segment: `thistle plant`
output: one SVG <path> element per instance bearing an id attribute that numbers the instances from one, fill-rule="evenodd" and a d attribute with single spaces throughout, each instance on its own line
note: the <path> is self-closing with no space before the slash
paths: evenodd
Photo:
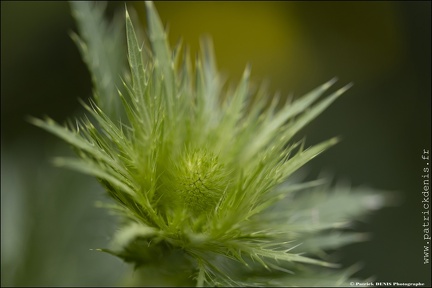
<path id="1" fill-rule="evenodd" d="M 50 119 L 31 119 L 32 123 L 63 139 L 75 149 L 78 158 L 56 158 L 54 163 L 96 177 L 113 201 L 101 205 L 116 213 L 122 220 L 109 248 L 100 249 L 131 263 L 136 270 L 130 285 L 263 286 L 342 286 L 357 268 L 339 269 L 325 251 L 365 239 L 365 235 L 349 231 L 349 225 L 370 211 L 382 207 L 383 195 L 367 189 L 353 189 L 346 185 L 332 185 L 330 178 L 298 183 L 292 180 L 293 173 L 321 153 L 338 142 L 336 137 L 312 146 L 294 138 L 302 128 L 315 118 L 351 86 L 347 85 L 331 93 L 327 92 L 336 80 L 331 80 L 298 99 L 284 103 L 275 97 L 271 102 L 264 86 L 255 91 L 249 86 L 250 67 L 246 68 L 237 86 L 226 86 L 217 69 L 211 41 L 207 39 L 202 41 L 201 54 L 192 64 L 188 51 L 179 44 L 171 51 L 163 26 L 152 2 L 146 2 L 148 25 L 148 41 L 141 42 L 126 8 L 126 28 L 128 69 L 124 69 L 119 59 L 123 59 L 121 38 L 123 26 L 118 21 L 111 25 L 103 19 L 103 7 L 83 2 L 70 2 L 81 33 L 73 36 L 93 77 L 94 97 L 85 106 L 88 116 L 63 126 Z"/>

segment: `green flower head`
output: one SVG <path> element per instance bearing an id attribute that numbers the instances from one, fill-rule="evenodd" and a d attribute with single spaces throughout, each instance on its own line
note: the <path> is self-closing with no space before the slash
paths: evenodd
<path id="1" fill-rule="evenodd" d="M 170 285 L 269 285 L 273 286 L 342 285 L 353 270 L 337 270 L 323 251 L 364 239 L 364 235 L 342 230 L 350 221 L 370 210 L 380 207 L 383 199 L 380 195 L 370 191 L 352 194 L 349 187 L 332 187 L 324 179 L 303 183 L 288 183 L 287 179 L 302 166 L 338 141 L 336 137 L 307 148 L 304 140 L 293 141 L 298 132 L 348 89 L 348 85 L 320 99 L 336 81 L 331 80 L 298 99 L 283 104 L 276 98 L 269 104 L 266 89 L 251 90 L 249 82 L 250 68 L 246 69 L 236 88 L 226 86 L 217 70 L 210 39 L 202 40 L 202 54 L 192 63 L 187 50 L 181 52 L 181 44 L 171 51 L 162 24 L 152 2 L 146 2 L 148 23 L 148 47 L 139 42 L 130 17 L 126 10 L 127 55 L 130 69 L 126 72 L 109 63 L 121 57 L 121 41 L 107 41 L 122 31 L 102 21 L 103 9 L 85 2 L 70 2 L 81 31 L 81 36 L 73 35 L 93 76 L 94 96 L 89 105 L 83 103 L 90 117 L 64 127 L 51 120 L 32 119 L 34 124 L 58 136 L 73 146 L 79 158 L 56 159 L 56 163 L 96 177 L 114 202 L 105 206 L 119 214 L 123 222 L 114 236 L 111 249 L 100 249 L 117 256 L 137 267 L 133 284 L 141 285 L 159 283 Z M 100 21 L 97 34 L 91 21 Z"/>

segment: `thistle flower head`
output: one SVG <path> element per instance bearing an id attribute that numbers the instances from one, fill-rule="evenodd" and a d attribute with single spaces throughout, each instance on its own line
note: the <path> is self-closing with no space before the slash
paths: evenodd
<path id="1" fill-rule="evenodd" d="M 32 119 L 33 123 L 58 136 L 73 146 L 79 159 L 58 159 L 55 163 L 95 176 L 115 203 L 106 206 L 120 214 L 125 221 L 116 234 L 111 249 L 101 249 L 121 258 L 137 267 L 161 267 L 166 270 L 175 265 L 175 272 L 171 277 L 200 285 L 302 285 L 312 285 L 310 274 L 321 274 L 306 264 L 330 267 L 334 265 L 316 256 L 324 256 L 325 243 L 331 243 L 332 247 L 364 239 L 355 233 L 336 234 L 332 229 L 343 227 L 349 220 L 362 214 L 371 207 L 365 199 L 374 193 L 347 193 L 348 187 L 334 189 L 320 180 L 301 184 L 283 185 L 289 176 L 313 158 L 337 142 L 336 137 L 305 149 L 305 141 L 294 141 L 293 137 L 345 91 L 348 85 L 319 100 L 335 82 L 334 78 L 300 98 L 283 105 L 276 99 L 267 105 L 265 88 L 253 92 L 249 83 L 250 68 L 246 69 L 238 85 L 231 90 L 225 86 L 217 70 L 211 43 L 208 39 L 202 42 L 202 53 L 193 66 L 187 51 L 182 54 L 180 45 L 171 51 L 162 24 L 152 3 L 147 1 L 149 46 L 144 46 L 138 41 L 131 19 L 126 11 L 127 52 L 130 71 L 123 75 L 122 85 L 115 92 L 119 101 L 106 102 L 103 89 L 95 89 L 95 99 L 84 105 L 93 121 L 86 118 L 64 128 L 51 120 Z M 333 283 L 343 283 L 350 271 L 340 271 L 324 278 Z M 90 39 L 76 38 L 84 53 L 92 48 Z M 73 3 L 73 8 L 78 12 L 89 8 L 88 4 Z M 99 68 L 87 61 L 91 72 Z M 353 206 L 349 211 L 336 204 Z M 121 110 L 124 117 L 109 112 Z M 301 190 L 310 190 L 304 195 L 296 192 Z M 329 189 L 335 192 L 323 194 Z"/>

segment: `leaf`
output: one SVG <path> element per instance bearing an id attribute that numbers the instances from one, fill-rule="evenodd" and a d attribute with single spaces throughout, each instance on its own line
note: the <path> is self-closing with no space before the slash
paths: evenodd
<path id="1" fill-rule="evenodd" d="M 86 162 L 81 160 L 77 160 L 72 158 L 66 159 L 68 158 L 54 158 L 54 164 L 58 166 L 68 167 L 69 168 L 78 171 L 82 173 L 91 175 L 101 179 L 103 179 L 116 186 L 122 191 L 135 197 L 136 192 L 129 186 L 125 183 L 119 180 L 117 175 L 113 175 L 109 170 L 103 170 L 100 166 Z"/>
<path id="2" fill-rule="evenodd" d="M 137 37 L 135 33 L 134 28 L 127 9 L 126 10 L 126 31 L 127 37 L 128 55 L 129 63 L 131 71 L 133 87 L 133 95 L 137 98 L 133 99 L 138 102 L 142 99 L 144 99 L 145 91 L 144 85 L 146 85 L 146 80 L 144 67 L 142 54 L 142 50 L 138 43 Z"/>
<path id="3" fill-rule="evenodd" d="M 146 1 L 147 15 L 148 19 L 149 35 L 150 41 L 152 46 L 152 50 L 154 54 L 155 67 L 163 78 L 166 100 L 168 114 L 171 118 L 173 114 L 173 109 L 175 93 L 174 68 L 174 64 L 172 61 L 172 55 L 168 44 L 167 37 L 158 14 L 155 9 L 153 2 L 149 1 Z"/>
<path id="4" fill-rule="evenodd" d="M 75 33 L 71 33 L 71 37 L 74 41 L 79 49 L 84 60 L 91 74 L 94 87 L 94 97 L 98 105 L 109 115 L 114 118 L 121 118 L 123 115 L 121 104 L 117 93 L 117 89 L 120 83 L 120 77 L 123 73 L 125 68 L 124 45 L 122 41 L 123 35 L 123 21 L 116 14 L 113 23 L 107 22 L 104 17 L 106 6 L 106 2 L 98 3 L 93 3 L 89 1 L 69 1 L 72 13 L 77 24 L 80 36 Z"/>

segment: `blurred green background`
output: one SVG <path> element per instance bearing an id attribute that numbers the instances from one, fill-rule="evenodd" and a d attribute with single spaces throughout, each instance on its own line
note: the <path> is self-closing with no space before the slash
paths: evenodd
<path id="1" fill-rule="evenodd" d="M 423 282 L 430 285 L 430 265 L 423 265 L 422 203 L 422 149 L 430 149 L 431 139 L 431 1 L 373 2 L 155 2 L 164 23 L 168 23 L 171 46 L 181 37 L 197 53 L 200 35 L 212 35 L 220 70 L 233 81 L 238 80 L 246 64 L 251 62 L 253 80 L 268 79 L 272 91 L 280 91 L 282 95 L 300 96 L 335 76 L 339 77 L 338 87 L 354 81 L 354 86 L 315 121 L 302 131 L 310 145 L 336 135 L 342 135 L 342 142 L 311 162 L 307 170 L 311 178 L 321 171 L 330 172 L 338 178 L 348 180 L 354 185 L 365 185 L 384 190 L 397 191 L 403 196 L 400 206 L 382 209 L 363 222 L 356 223 L 357 230 L 373 232 L 372 241 L 347 246 L 339 252 L 341 262 L 345 265 L 361 262 L 365 267 L 355 275 L 361 277 L 375 276 L 377 281 Z M 71 154 L 66 144 L 27 123 L 24 117 L 48 115 L 61 122 L 81 112 L 77 98 L 87 99 L 91 94 L 90 75 L 68 33 L 76 28 L 67 2 L 23 2 L 1 1 L 1 258 L 1 286 L 116 286 L 130 272 L 128 266 L 113 257 L 88 249 L 107 247 L 116 219 L 101 209 L 94 208 L 94 201 L 105 200 L 103 192 L 94 179 L 77 173 L 52 167 L 48 160 L 54 156 Z M 140 2 L 127 2 L 134 7 L 145 28 L 144 4 Z M 123 12 L 125 2 L 109 2 L 108 15 L 119 9 Z"/>

